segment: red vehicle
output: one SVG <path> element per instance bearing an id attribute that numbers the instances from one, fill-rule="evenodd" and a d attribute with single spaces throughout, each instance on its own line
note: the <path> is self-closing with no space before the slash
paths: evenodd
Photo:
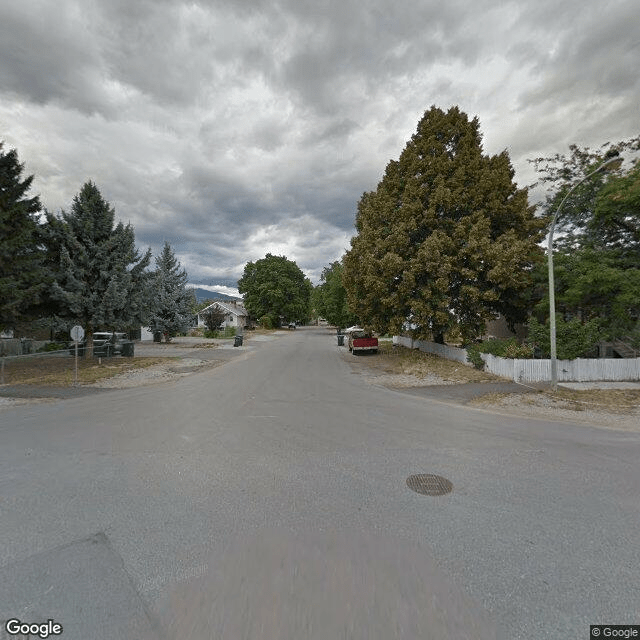
<path id="1" fill-rule="evenodd" d="M 378 341 L 377 337 L 373 337 L 371 334 L 361 330 L 349 332 L 348 349 L 355 354 L 366 351 L 377 353 L 378 349 Z"/>

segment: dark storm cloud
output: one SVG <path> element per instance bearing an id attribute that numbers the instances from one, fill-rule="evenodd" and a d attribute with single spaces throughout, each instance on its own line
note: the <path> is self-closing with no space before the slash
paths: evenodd
<path id="1" fill-rule="evenodd" d="M 588 3 L 576 0 L 449 1 L 331 0 L 226 0 L 217 2 L 165 0 L 27 0 L 0 5 L 0 137 L 19 151 L 47 208 L 67 207 L 85 180 L 94 179 L 121 218 L 134 224 L 139 245 L 157 250 L 169 239 L 195 282 L 235 282 L 245 263 L 271 252 L 292 257 L 313 279 L 348 246 L 360 194 L 375 188 L 390 158 L 397 158 L 424 111 L 434 104 L 445 109 L 456 104 L 471 116 L 479 115 L 487 153 L 509 150 L 521 184 L 532 182 L 527 158 L 564 151 L 570 142 L 593 145 L 638 134 L 640 39 L 635 0 Z"/>

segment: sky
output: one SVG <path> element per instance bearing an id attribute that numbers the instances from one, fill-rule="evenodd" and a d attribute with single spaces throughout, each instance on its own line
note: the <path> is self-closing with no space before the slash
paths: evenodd
<path id="1" fill-rule="evenodd" d="M 519 186 L 533 184 L 536 176 L 528 159 L 567 152 L 570 143 L 595 148 L 640 134 L 640 9 L 637 0 L 405 0 L 228 0 L 189 2 L 178 0 L 0 0 L 0 141 L 17 150 L 26 174 L 35 174 L 32 190 L 49 211 L 67 210 L 84 183 L 92 179 L 121 220 L 134 226 L 138 247 L 158 252 L 168 240 L 192 283 L 233 294 L 245 264 L 271 253 L 293 259 L 315 285 L 324 267 L 343 256 L 353 235 L 357 204 L 363 192 L 375 189 L 390 159 L 397 159 L 424 113 L 433 105 L 445 110 L 455 105 L 480 123 L 485 154 L 509 152 Z"/>

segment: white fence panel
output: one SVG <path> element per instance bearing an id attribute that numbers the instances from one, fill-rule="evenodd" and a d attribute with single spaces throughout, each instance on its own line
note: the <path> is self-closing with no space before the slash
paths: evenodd
<path id="1" fill-rule="evenodd" d="M 640 380 L 640 358 L 629 358 L 619 359 L 602 358 L 594 359 L 557 360 L 557 374 L 559 382 L 616 381 L 631 381 Z M 488 354 L 480 354 L 485 362 L 485 370 L 499 376 L 512 379 L 517 382 L 540 382 L 549 381 L 551 377 L 550 359 L 507 359 Z M 471 366 L 467 359 L 467 350 L 426 341 L 420 341 L 404 336 L 393 336 L 393 342 L 409 348 L 414 348 Z"/>
<path id="2" fill-rule="evenodd" d="M 557 377 L 559 382 L 615 381 L 640 380 L 640 358 L 628 359 L 595 359 L 557 360 Z M 549 359 L 534 360 L 530 359 L 507 359 L 487 354 L 481 355 L 485 361 L 485 370 L 504 377 L 509 377 L 518 382 L 536 382 L 549 381 L 551 377 L 551 367 Z"/>
<path id="3" fill-rule="evenodd" d="M 409 348 L 418 349 L 425 352 L 434 354 L 447 359 L 457 361 L 466 365 L 471 365 L 467 359 L 467 350 L 440 344 L 428 341 L 413 340 L 412 338 L 403 336 L 393 336 L 393 342 Z"/>

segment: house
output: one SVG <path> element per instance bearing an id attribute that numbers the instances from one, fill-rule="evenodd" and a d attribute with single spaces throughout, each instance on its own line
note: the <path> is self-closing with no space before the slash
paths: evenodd
<path id="1" fill-rule="evenodd" d="M 225 317 L 221 326 L 224 328 L 233 327 L 241 330 L 248 327 L 249 323 L 249 317 L 247 311 L 240 301 L 215 300 L 208 306 L 197 313 L 197 327 L 206 327 L 204 317 L 208 310 L 215 308 L 220 310 L 225 313 Z"/>

